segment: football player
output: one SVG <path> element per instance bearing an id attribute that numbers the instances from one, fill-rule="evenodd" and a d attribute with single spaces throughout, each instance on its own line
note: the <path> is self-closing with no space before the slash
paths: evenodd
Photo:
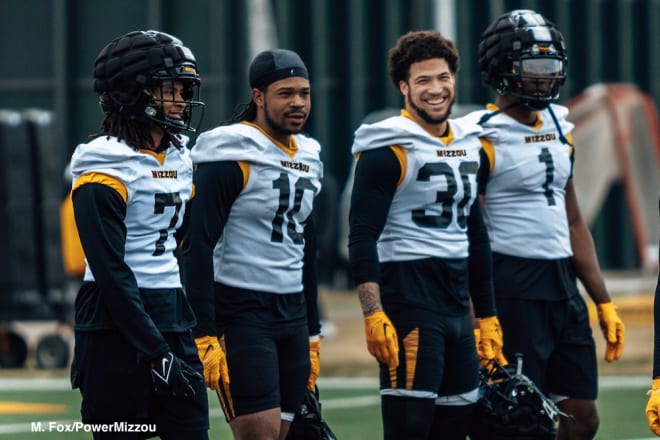
<path id="1" fill-rule="evenodd" d="M 660 274 L 659 274 L 655 291 L 654 304 L 654 338 L 652 388 L 647 394 L 649 397 L 646 408 L 645 413 L 651 431 L 660 437 Z"/>
<path id="2" fill-rule="evenodd" d="M 73 179 L 72 196 L 76 224 L 87 261 L 84 280 L 75 302 L 75 352 L 71 375 L 73 386 L 82 392 L 82 422 L 112 424 L 119 422 L 155 425 L 156 431 L 143 436 L 158 435 L 168 439 L 208 439 L 208 406 L 202 368 L 190 330 L 195 325 L 195 319 L 182 288 L 175 250 L 178 244 L 175 235 L 182 225 L 186 206 L 193 193 L 192 164 L 182 131 L 195 131 L 191 124 L 193 112 L 204 104 L 197 100 L 200 84 L 196 61 L 191 51 L 177 38 L 159 31 L 134 31 L 118 37 L 105 46 L 96 59 L 93 73 L 94 87 L 105 115 L 100 132 L 90 141 L 77 146 L 70 162 Z M 132 435 L 108 431 L 94 433 L 94 439 Z"/>
<path id="3" fill-rule="evenodd" d="M 364 317 L 368 350 L 379 362 L 382 418 L 385 439 L 466 439 L 478 392 L 479 375 L 470 305 L 470 297 L 480 324 L 481 354 L 484 359 L 494 359 L 501 349 L 501 333 L 494 305 L 489 241 L 478 204 L 476 179 L 480 161 L 480 126 L 448 119 L 454 102 L 459 58 L 455 45 L 435 31 L 415 31 L 401 36 L 389 52 L 388 71 L 394 86 L 403 95 L 405 107 L 400 114 L 373 124 L 363 124 L 357 129 L 352 149 L 357 161 L 351 198 L 349 247 L 350 263 Z"/>
<path id="4" fill-rule="evenodd" d="M 195 334 L 200 354 L 204 362 L 209 387 L 217 389 L 226 417 L 236 439 L 284 439 L 296 411 L 304 399 L 306 388 L 313 390 L 319 371 L 320 327 L 317 304 L 314 228 L 312 212 L 315 197 L 320 191 L 323 171 L 319 142 L 301 132 L 310 112 L 310 85 L 306 66 L 297 54 L 289 50 L 275 49 L 259 53 L 248 68 L 252 99 L 232 121 L 200 135 L 191 153 L 196 169 L 194 180 L 197 194 L 191 208 L 189 233 L 184 241 L 187 292 L 199 321 Z M 223 335 L 227 362 L 204 358 L 222 350 L 218 341 Z"/>
<path id="5" fill-rule="evenodd" d="M 467 116 L 465 120 L 482 124 L 485 143 L 480 190 L 484 217 L 491 241 L 496 302 L 504 333 L 504 355 L 509 358 L 521 352 L 525 359 L 525 373 L 545 394 L 549 394 L 563 411 L 575 417 L 574 421 L 562 417 L 558 429 L 558 439 L 589 439 L 595 436 L 599 423 L 595 401 L 597 396 L 597 361 L 586 305 L 579 292 L 576 280 L 580 279 L 589 295 L 597 305 L 599 320 L 607 343 L 605 358 L 609 363 L 620 358 L 624 343 L 624 326 L 609 295 L 600 271 L 591 234 L 580 213 L 572 179 L 574 150 L 567 108 L 553 104 L 566 77 L 567 53 L 562 35 L 555 25 L 541 15 L 530 10 L 514 10 L 499 17 L 483 32 L 479 46 L 479 64 L 484 84 L 493 88 L 497 95 L 494 104 Z"/>

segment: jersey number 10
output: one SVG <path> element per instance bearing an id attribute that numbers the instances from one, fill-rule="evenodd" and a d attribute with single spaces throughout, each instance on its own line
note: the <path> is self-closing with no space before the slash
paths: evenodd
<path id="1" fill-rule="evenodd" d="M 282 172 L 278 178 L 272 182 L 272 187 L 279 191 L 279 199 L 278 208 L 272 223 L 271 242 L 282 243 L 284 238 L 284 223 L 286 218 L 286 233 L 296 246 L 304 244 L 304 231 L 300 232 L 296 230 L 297 221 L 295 215 L 300 211 L 305 190 L 310 190 L 314 195 L 317 189 L 309 179 L 302 177 L 298 178 L 294 185 L 294 195 L 293 206 L 290 208 L 290 199 L 291 187 L 288 175 Z"/>

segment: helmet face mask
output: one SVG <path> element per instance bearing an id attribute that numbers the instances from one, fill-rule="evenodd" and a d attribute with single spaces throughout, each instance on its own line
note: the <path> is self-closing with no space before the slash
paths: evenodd
<path id="1" fill-rule="evenodd" d="M 319 400 L 318 386 L 313 390 L 307 390 L 305 396 L 304 401 L 299 408 L 290 427 L 286 440 L 337 440 L 335 435 L 322 417 L 321 412 L 321 404 Z"/>
<path id="2" fill-rule="evenodd" d="M 565 82 L 567 59 L 565 46 L 562 35 L 553 23 L 531 10 L 515 10 L 499 17 L 484 31 L 479 47 L 479 63 L 484 85 L 491 86 L 499 95 L 510 95 L 516 97 L 528 108 L 536 110 L 544 108 L 559 97 L 559 88 Z"/>
<path id="3" fill-rule="evenodd" d="M 105 113 L 118 112 L 126 114 L 135 121 L 146 123 L 154 123 L 170 134 L 177 134 L 182 130 L 194 132 L 193 119 L 199 125 L 201 116 L 193 118 L 193 113 L 199 108 L 203 116 L 204 103 L 200 99 L 200 78 L 197 72 L 197 63 L 193 54 L 179 39 L 163 32 L 153 31 L 135 31 L 118 37 L 108 44 L 97 56 L 94 69 L 94 89 L 100 96 L 101 107 Z M 162 107 L 172 99 L 164 100 L 163 89 L 173 90 L 177 82 L 183 85 L 182 102 L 186 106 L 179 119 L 168 118 Z"/>
<path id="4" fill-rule="evenodd" d="M 491 368 L 485 367 L 481 368 L 479 392 L 480 397 L 475 410 L 475 423 L 472 428 L 470 435 L 473 440 L 502 440 L 519 439 L 554 440 L 556 432 L 556 425 L 561 417 L 571 417 L 561 412 L 556 406 L 552 400 L 545 396 L 529 378 L 522 373 L 522 355 L 517 357 L 517 364 L 502 366 L 496 360 Z"/>
<path id="5" fill-rule="evenodd" d="M 507 83 L 512 85 L 508 91 L 509 94 L 520 99 L 524 105 L 533 110 L 539 110 L 545 108 L 552 101 L 559 97 L 559 89 L 565 77 L 564 62 L 561 58 L 540 57 L 524 57 L 517 61 L 513 62 L 513 66 L 512 73 Z"/>
<path id="6" fill-rule="evenodd" d="M 200 101 L 200 92 L 199 81 L 194 81 L 186 79 L 172 78 L 162 80 L 156 85 L 149 89 L 145 89 L 145 93 L 148 97 L 148 103 L 144 110 L 144 116 L 164 129 L 173 134 L 183 131 L 195 132 L 201 121 L 204 109 L 204 103 Z M 184 107 L 179 118 L 175 118 L 169 117 L 166 107 L 176 105 Z M 197 107 L 201 112 L 195 113 L 196 121 L 193 121 L 193 112 Z M 178 89 L 181 92 L 172 92 Z"/>

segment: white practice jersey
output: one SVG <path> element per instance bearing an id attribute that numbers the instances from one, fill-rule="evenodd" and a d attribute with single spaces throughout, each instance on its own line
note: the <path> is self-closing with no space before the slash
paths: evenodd
<path id="1" fill-rule="evenodd" d="M 250 164 L 246 183 L 233 205 L 222 235 L 214 250 L 214 281 L 235 287 L 280 294 L 299 292 L 303 291 L 302 274 L 304 247 L 304 229 L 306 221 L 312 212 L 314 199 L 321 189 L 323 167 L 320 157 L 320 144 L 310 137 L 298 134 L 293 136 L 297 149 L 293 151 L 286 151 L 278 146 L 256 126 L 244 122 L 219 127 L 201 134 L 191 152 L 194 163 L 225 161 L 236 161 Z"/>
<path id="2" fill-rule="evenodd" d="M 113 137 L 101 136 L 88 143 L 78 145 L 72 157 L 71 166 L 74 187 L 94 173 L 109 176 L 124 184 L 126 191 L 126 216 L 124 222 L 126 226 L 125 261 L 135 275 L 138 287 L 152 289 L 181 287 L 179 268 L 174 252 L 177 244 L 173 234 L 182 225 L 186 204 L 192 196 L 192 163 L 187 149 L 171 146 L 164 152 L 157 154 L 144 150 L 138 151 Z M 84 281 L 94 281 L 93 274 L 87 264 Z"/>
<path id="3" fill-rule="evenodd" d="M 548 109 L 538 112 L 538 122 L 533 126 L 521 124 L 505 114 L 497 114 L 484 124 L 484 136 L 492 145 L 491 151 L 487 151 L 491 164 L 484 200 L 483 212 L 494 252 L 526 258 L 545 259 L 556 259 L 570 257 L 572 253 L 565 202 L 565 188 L 572 172 L 572 146 L 563 143 L 560 139 L 560 133 Z M 568 108 L 552 104 L 552 109 L 561 128 L 561 133 L 569 138 L 574 125 L 567 120 Z M 465 116 L 470 120 L 478 120 L 488 109 Z M 491 111 L 497 108 L 489 106 Z"/>
<path id="4" fill-rule="evenodd" d="M 395 116 L 373 124 L 364 124 L 356 131 L 352 153 L 356 154 L 372 149 L 393 146 L 402 166 L 403 174 L 393 198 L 386 223 L 377 243 L 380 262 L 412 260 L 431 257 L 448 258 L 464 258 L 468 256 L 467 220 L 471 207 L 477 196 L 477 186 L 476 179 L 479 167 L 481 143 L 478 136 L 482 128 L 475 124 L 468 124 L 455 120 L 449 120 L 450 132 L 447 145 L 439 138 L 432 136 L 413 120 L 403 116 Z"/>

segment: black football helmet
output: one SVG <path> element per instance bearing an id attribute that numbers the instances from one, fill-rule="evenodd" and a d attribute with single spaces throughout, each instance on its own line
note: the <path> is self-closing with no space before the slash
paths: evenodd
<path id="1" fill-rule="evenodd" d="M 321 404 L 319 400 L 318 386 L 313 391 L 307 390 L 303 401 L 295 415 L 286 438 L 286 440 L 336 440 L 336 436 L 321 416 Z"/>
<path id="2" fill-rule="evenodd" d="M 515 96 L 530 109 L 539 110 L 547 107 L 551 101 L 559 98 L 559 88 L 566 80 L 567 54 L 563 36 L 554 24 L 536 12 L 522 9 L 509 12 L 498 17 L 483 33 L 478 47 L 479 63 L 483 84 L 492 87 L 498 94 Z M 535 86 L 523 86 L 523 78 Z"/>
<path id="3" fill-rule="evenodd" d="M 479 399 L 476 405 L 474 421 L 470 435 L 471 440 L 551 440 L 555 438 L 556 426 L 560 416 L 572 418 L 563 413 L 556 407 L 555 403 L 543 394 L 529 378 L 522 373 L 522 355 L 517 355 L 517 366 L 508 365 L 503 366 L 496 361 L 491 365 L 482 368 L 480 374 Z"/>
<path id="4" fill-rule="evenodd" d="M 196 59 L 190 50 L 178 38 L 163 32 L 150 30 L 131 32 L 116 38 L 103 48 L 96 59 L 93 72 L 94 82 L 94 91 L 99 94 L 102 109 L 107 113 L 114 111 L 124 112 L 134 119 L 140 121 L 152 121 L 170 133 L 176 134 L 183 130 L 194 132 L 192 124 L 194 110 L 200 108 L 203 114 L 204 103 L 199 100 L 201 80 L 197 70 Z M 164 99 L 156 99 L 152 91 L 169 81 L 182 83 L 184 87 L 183 98 L 186 105 L 182 119 L 166 118 L 162 106 Z"/>

